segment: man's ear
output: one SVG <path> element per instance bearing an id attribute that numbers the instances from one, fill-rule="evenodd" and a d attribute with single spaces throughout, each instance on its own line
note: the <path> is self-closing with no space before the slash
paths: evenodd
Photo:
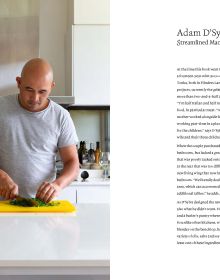
<path id="1" fill-rule="evenodd" d="M 21 77 L 16 77 L 17 87 L 20 88 L 21 82 Z"/>
<path id="2" fill-rule="evenodd" d="M 51 85 L 51 89 L 55 87 L 55 82 L 53 81 Z"/>

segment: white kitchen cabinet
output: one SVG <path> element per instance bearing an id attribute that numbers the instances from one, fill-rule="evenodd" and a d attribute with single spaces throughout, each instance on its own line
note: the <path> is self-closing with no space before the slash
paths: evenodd
<path id="1" fill-rule="evenodd" d="M 110 4 L 110 0 L 73 0 L 73 24 L 109 24 Z"/>
<path id="2" fill-rule="evenodd" d="M 81 203 L 110 203 L 110 186 L 108 185 L 100 185 L 102 184 L 96 185 L 89 184 L 87 185 L 81 185 L 73 183 L 71 185 L 63 189 L 57 199 L 62 200 L 68 200 L 74 204 Z"/>
<path id="3" fill-rule="evenodd" d="M 97 186 L 99 187 L 91 186 L 86 187 L 86 186 L 84 187 L 78 187 L 77 190 L 77 203 L 110 203 L 110 188 L 106 186 Z"/>
<path id="4" fill-rule="evenodd" d="M 58 198 L 57 196 L 57 199 L 62 200 L 69 200 L 71 203 L 76 204 L 77 201 L 76 196 L 76 188 L 72 186 L 67 186 L 69 187 L 64 188 L 61 192 L 59 196 Z"/>
<path id="5" fill-rule="evenodd" d="M 109 64 L 109 25 L 74 25 L 72 28 L 72 61 L 71 78 L 70 83 L 72 83 L 69 88 L 73 91 L 76 105 L 110 105 L 109 80 L 109 73 L 110 69 Z"/>

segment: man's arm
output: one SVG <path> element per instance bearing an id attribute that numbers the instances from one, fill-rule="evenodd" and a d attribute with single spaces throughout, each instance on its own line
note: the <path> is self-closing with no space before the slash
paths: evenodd
<path id="1" fill-rule="evenodd" d="M 0 169 L 0 196 L 7 200 L 10 199 L 14 199 L 18 194 L 18 186 L 7 173 Z"/>
<path id="2" fill-rule="evenodd" d="M 37 192 L 36 197 L 46 202 L 48 202 L 54 198 L 55 197 L 59 195 L 60 191 L 68 185 L 78 176 L 79 170 L 79 163 L 77 150 L 75 145 L 70 145 L 72 146 L 64 147 L 59 149 L 59 153 L 64 166 L 62 171 L 60 175 L 57 179 L 52 182 L 44 182 L 39 188 Z"/>
<path id="3" fill-rule="evenodd" d="M 77 178 L 79 171 L 79 163 L 77 150 L 75 145 L 71 146 L 62 148 L 59 149 L 59 153 L 64 166 L 62 171 L 60 175 L 53 183 L 57 184 L 62 189 L 68 185 L 75 179 Z"/>

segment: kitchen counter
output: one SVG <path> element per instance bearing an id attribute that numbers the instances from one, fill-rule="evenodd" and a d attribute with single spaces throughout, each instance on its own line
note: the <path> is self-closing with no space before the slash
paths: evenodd
<path id="1" fill-rule="evenodd" d="M 0 265 L 0 275 L 105 275 L 109 275 L 109 204 L 77 204 L 77 214 L 69 213 L 48 213 L 43 214 L 37 213 L 28 214 L 10 213 L 0 214 L 0 238 L 1 242 Z"/>
<path id="2" fill-rule="evenodd" d="M 104 180 L 100 178 L 89 178 L 84 181 L 80 180 L 74 181 L 69 185 L 72 186 L 81 186 L 79 187 L 88 186 L 108 186 L 109 188 L 110 184 L 110 179 Z"/>

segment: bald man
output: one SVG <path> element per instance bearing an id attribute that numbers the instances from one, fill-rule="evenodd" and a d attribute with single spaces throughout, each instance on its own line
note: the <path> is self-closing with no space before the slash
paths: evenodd
<path id="1" fill-rule="evenodd" d="M 48 62 L 39 58 L 34 58 L 26 63 L 23 68 L 21 73 L 21 77 L 16 77 L 19 94 L 0 97 L 0 200 L 14 199 L 18 195 L 29 198 L 36 197 L 46 202 L 51 201 L 54 197 L 58 197 L 61 191 L 77 177 L 79 168 L 78 156 L 76 146 L 78 139 L 73 122 L 68 111 L 48 98 L 51 91 L 55 84 L 53 80 L 53 73 L 52 68 Z M 58 150 L 64 167 L 59 177 L 56 179 L 56 170 L 55 166 L 56 156 Z"/>

